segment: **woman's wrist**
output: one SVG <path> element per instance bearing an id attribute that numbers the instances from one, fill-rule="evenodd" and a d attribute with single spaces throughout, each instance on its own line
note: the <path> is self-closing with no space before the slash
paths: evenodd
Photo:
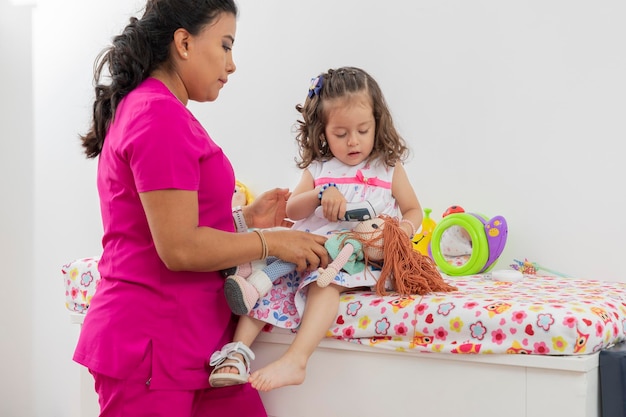
<path id="1" fill-rule="evenodd" d="M 248 228 L 254 228 L 255 226 L 254 222 L 254 218 L 251 212 L 250 207 L 251 206 L 242 206 L 242 212 Z"/>
<path id="2" fill-rule="evenodd" d="M 260 260 L 265 260 L 267 257 L 269 252 L 267 242 L 265 238 L 264 233 L 259 229 L 254 229 L 253 232 L 257 234 L 260 239 L 262 248 L 261 251 L 261 255 Z"/>

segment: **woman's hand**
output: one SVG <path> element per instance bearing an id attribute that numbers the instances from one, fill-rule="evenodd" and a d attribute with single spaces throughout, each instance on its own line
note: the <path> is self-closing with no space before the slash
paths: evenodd
<path id="1" fill-rule="evenodd" d="M 296 269 L 300 272 L 317 270 L 320 267 L 326 268 L 329 262 L 330 257 L 324 245 L 327 239 L 327 237 L 306 232 L 291 230 L 276 230 L 263 232 L 267 242 L 270 256 L 276 256 L 282 260 L 296 264 Z"/>
<path id="2" fill-rule="evenodd" d="M 269 228 L 279 226 L 290 227 L 291 223 L 286 218 L 286 202 L 290 195 L 289 189 L 283 188 L 275 188 L 259 195 L 250 205 L 243 207 L 243 211 L 247 226 L 251 228 Z"/>

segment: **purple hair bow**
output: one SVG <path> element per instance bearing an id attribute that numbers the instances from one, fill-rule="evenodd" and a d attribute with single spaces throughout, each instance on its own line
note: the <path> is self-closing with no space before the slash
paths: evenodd
<path id="1" fill-rule="evenodd" d="M 309 98 L 313 98 L 314 95 L 319 95 L 323 85 L 323 77 L 319 76 L 311 79 L 311 84 L 309 88 L 308 95 Z"/>

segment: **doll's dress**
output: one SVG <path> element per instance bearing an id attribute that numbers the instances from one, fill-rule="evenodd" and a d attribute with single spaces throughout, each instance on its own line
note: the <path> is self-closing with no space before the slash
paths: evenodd
<path id="1" fill-rule="evenodd" d="M 394 217 L 399 217 L 399 209 L 391 191 L 391 185 L 394 169 L 378 161 L 364 162 L 355 166 L 348 166 L 335 159 L 324 162 L 314 162 L 308 167 L 315 181 L 315 186 L 333 183 L 349 202 L 358 202 L 369 201 L 375 206 L 377 214 L 384 214 Z M 249 314 L 253 317 L 282 328 L 294 329 L 299 326 L 306 302 L 307 286 L 317 280 L 319 273 L 314 271 L 304 277 L 295 271 L 277 279 L 267 295 L 261 298 Z M 345 230 L 352 230 L 358 222 L 343 221 L 330 223 L 319 215 L 314 213 L 307 218 L 296 222 L 292 228 L 322 235 L 326 235 Z M 369 265 L 363 272 L 350 275 L 342 270 L 335 276 L 333 283 L 348 288 L 375 287 L 380 271 Z"/>

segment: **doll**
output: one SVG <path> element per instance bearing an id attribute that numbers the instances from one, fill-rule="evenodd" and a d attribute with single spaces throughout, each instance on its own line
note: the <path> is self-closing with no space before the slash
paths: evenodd
<path id="1" fill-rule="evenodd" d="M 371 220 L 361 222 L 351 231 L 338 233 L 335 239 L 329 238 L 325 245 L 333 261 L 326 269 L 319 268 L 320 275 L 317 280 L 318 285 L 325 286 L 332 282 L 335 275 L 342 269 L 350 273 L 362 271 L 367 265 L 371 264 L 381 269 L 381 274 L 377 281 L 376 289 L 377 295 L 388 295 L 387 287 L 391 286 L 391 290 L 402 295 L 409 295 L 413 294 L 424 295 L 431 292 L 449 292 L 457 289 L 444 281 L 432 259 L 415 250 L 410 239 L 406 239 L 397 219 L 383 214 Z"/>
<path id="2" fill-rule="evenodd" d="M 404 295 L 416 294 L 421 295 L 437 291 L 449 292 L 457 289 L 444 281 L 432 259 L 414 250 L 411 242 L 400 228 L 398 219 L 383 214 L 373 219 L 360 222 L 352 231 L 337 232 L 327 239 L 325 246 L 333 261 L 327 268 L 318 269 L 317 285 L 324 287 L 330 284 L 341 269 L 350 274 L 361 272 L 369 265 L 382 269 L 375 288 L 378 295 L 386 295 L 388 286 L 394 292 Z M 295 270 L 295 265 L 275 258 L 268 258 L 267 264 L 254 267 L 248 264 L 223 272 L 227 277 L 225 283 L 226 298 L 231 309 L 236 315 L 247 315 L 261 297 L 270 291 L 275 280 Z"/>
<path id="3" fill-rule="evenodd" d="M 253 194 L 251 192 L 245 184 L 237 180 L 236 179 L 236 183 L 232 200 L 232 207 L 241 206 L 245 206 L 253 202 L 254 198 Z"/>

